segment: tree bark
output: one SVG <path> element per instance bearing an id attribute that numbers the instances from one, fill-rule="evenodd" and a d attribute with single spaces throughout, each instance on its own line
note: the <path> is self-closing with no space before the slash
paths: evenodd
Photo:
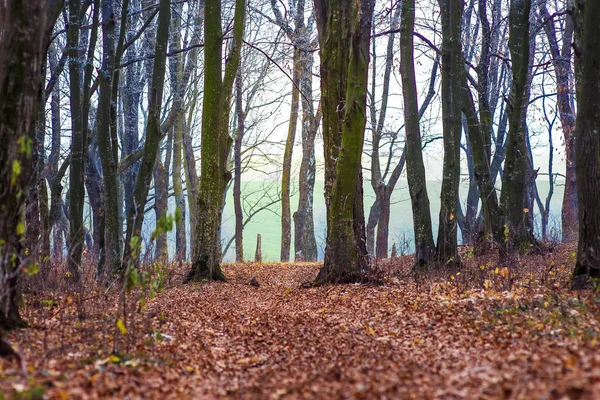
<path id="1" fill-rule="evenodd" d="M 23 247 L 23 236 L 25 232 L 23 205 L 27 197 L 28 184 L 35 166 L 32 161 L 33 144 L 35 136 L 35 123 L 42 79 L 41 72 L 44 57 L 45 45 L 43 34 L 46 21 L 44 3 L 15 0 L 0 3 L 0 140 L 3 144 L 0 149 L 0 212 L 0 329 L 12 329 L 24 324 L 18 309 L 20 295 L 18 289 L 18 282 L 24 256 Z"/>
<path id="2" fill-rule="evenodd" d="M 227 169 L 227 161 L 232 141 L 228 131 L 230 107 L 233 87 L 241 55 L 241 49 L 244 33 L 245 11 L 245 0 L 236 0 L 233 27 L 233 45 L 227 58 L 224 74 L 222 72 L 222 60 L 223 36 L 221 22 L 221 0 L 206 0 L 205 5 L 205 47 L 205 64 L 202 127 L 201 173 L 197 205 L 198 218 L 196 224 L 193 263 L 186 280 L 191 281 L 216 280 L 226 280 L 220 267 L 221 255 L 221 221 L 226 186 L 232 175 Z"/>
<path id="3" fill-rule="evenodd" d="M 325 191 L 327 210 L 327 235 L 324 265 L 316 279 L 316 283 L 337 283 L 358 281 L 369 266 L 366 248 L 362 184 L 361 161 L 366 120 L 366 100 L 371 26 L 374 4 L 372 0 L 363 0 L 359 2 L 348 2 L 337 0 L 316 0 L 315 7 L 321 54 L 321 85 L 323 112 L 323 130 L 325 161 Z"/>
<path id="4" fill-rule="evenodd" d="M 401 24 L 401 68 L 402 88 L 404 103 L 404 113 L 406 130 L 407 176 L 412 207 L 416 260 L 416 266 L 423 268 L 432 261 L 435 253 L 435 246 L 433 238 L 429 198 L 427 194 L 425 168 L 423 160 L 420 128 L 419 123 L 417 93 L 414 64 L 414 38 L 413 34 L 415 14 L 415 0 L 404 0 Z"/>
<path id="5" fill-rule="evenodd" d="M 290 116 L 288 128 L 288 133 L 285 146 L 282 169 L 281 194 L 282 211 L 281 220 L 282 231 L 281 238 L 281 245 L 280 262 L 288 262 L 290 257 L 291 235 L 290 189 L 293 149 L 295 141 L 299 111 L 299 105 L 300 93 L 299 89 L 300 81 L 300 64 L 301 56 L 299 50 L 295 48 L 293 57 L 292 90 L 292 95 L 290 111 Z"/>
<path id="6" fill-rule="evenodd" d="M 600 43 L 598 39 L 600 35 L 600 3 L 592 0 L 582 0 L 576 9 L 576 22 L 583 25 L 576 28 L 579 32 L 577 36 L 575 53 L 578 73 L 577 80 L 577 95 L 579 107 L 577 116 L 576 131 L 576 159 L 579 214 L 579 242 L 576 265 L 573 275 L 573 286 L 577 288 L 582 287 L 591 278 L 600 278 L 600 259 L 598 252 L 600 245 L 600 209 L 598 205 L 600 201 L 600 146 L 598 134 L 600 130 Z"/>
<path id="7" fill-rule="evenodd" d="M 461 85 L 461 79 L 463 72 L 463 64 L 461 44 L 461 24 L 463 5 L 463 0 L 438 0 L 441 9 L 442 31 L 442 104 L 444 148 L 443 175 L 441 193 L 441 204 L 436 253 L 437 261 L 441 264 L 461 265 L 457 249 L 457 231 L 458 199 L 460 172 L 460 139 L 462 127 L 461 118 L 461 104 L 462 100 Z"/>
<path id="8" fill-rule="evenodd" d="M 71 280 L 80 281 L 79 270 L 82 257 L 84 237 L 84 226 L 83 222 L 85 167 L 87 145 L 86 134 L 84 130 L 84 113 L 82 109 L 81 79 L 82 75 L 82 62 L 79 47 L 79 34 L 81 22 L 79 15 L 81 7 L 81 0 L 71 0 L 68 5 L 67 50 L 69 62 L 71 124 L 71 158 L 69 178 L 69 190 L 68 194 L 70 231 L 69 240 L 68 270 Z"/>
<path id="9" fill-rule="evenodd" d="M 161 0 L 159 4 L 158 25 L 156 37 L 156 43 L 151 85 L 148 97 L 148 120 L 146 128 L 146 137 L 144 145 L 144 155 L 141 162 L 135 185 L 133 206 L 128 210 L 127 221 L 127 234 L 125 243 L 124 262 L 121 268 L 121 273 L 132 261 L 132 250 L 139 250 L 132 248 L 132 239 L 136 238 L 139 245 L 141 238 L 141 230 L 143 223 L 148 192 L 158 154 L 161 136 L 160 127 L 160 116 L 166 66 L 166 56 L 169 33 L 170 13 L 170 0 Z"/>
<path id="10" fill-rule="evenodd" d="M 117 157 L 118 151 L 113 140 L 115 127 L 111 122 L 113 83 L 117 86 L 117 82 L 113 82 L 113 77 L 115 58 L 115 25 L 116 17 L 112 0 L 103 0 L 102 5 L 102 32 L 103 54 L 102 69 L 99 74 L 100 79 L 97 118 L 98 147 L 102 165 L 104 212 L 104 232 L 100 233 L 104 236 L 104 256 L 105 264 L 109 269 L 110 273 L 118 273 L 121 265 L 121 230 L 119 218 L 120 213 L 118 192 L 119 190 L 117 169 L 118 161 Z M 98 272 L 102 274 L 104 268 L 100 268 Z"/>
<path id="11" fill-rule="evenodd" d="M 504 240 L 508 248 L 506 252 L 510 253 L 515 247 L 525 243 L 533 243 L 528 227 L 526 207 L 528 158 L 526 143 L 526 137 L 525 114 L 527 106 L 527 88 L 530 54 L 530 16 L 531 0 L 511 0 L 509 19 L 510 30 L 509 37 L 509 45 L 512 62 L 512 83 L 508 113 L 509 123 L 508 142 L 504 170 L 500 203 L 504 222 Z"/>
<path id="12" fill-rule="evenodd" d="M 233 195 L 235 218 L 235 244 L 236 262 L 240 263 L 244 261 L 243 240 L 243 212 L 241 199 L 242 155 L 242 149 L 243 139 L 245 132 L 245 113 L 243 107 L 243 101 L 242 97 L 243 87 L 241 65 L 236 76 L 235 89 L 235 109 L 237 116 L 237 125 L 236 134 L 234 140 L 234 182 Z"/>
<path id="13" fill-rule="evenodd" d="M 543 28 L 549 44 L 556 80 L 557 104 L 565 145 L 566 166 L 565 177 L 565 188 L 562 206 L 561 220 L 562 224 L 562 240 L 568 242 L 577 242 L 578 230 L 578 218 L 577 191 L 575 157 L 575 113 L 571 106 L 570 96 L 571 78 L 572 74 L 571 65 L 572 54 L 571 47 L 574 32 L 573 19 L 569 13 L 565 14 L 564 28 L 562 35 L 562 46 L 559 46 L 554 20 L 548 11 L 546 5 L 547 0 L 542 0 L 539 4 L 541 16 L 544 20 Z"/>

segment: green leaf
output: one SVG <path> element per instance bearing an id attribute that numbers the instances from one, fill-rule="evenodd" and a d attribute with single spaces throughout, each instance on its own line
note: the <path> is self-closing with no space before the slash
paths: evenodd
<path id="1" fill-rule="evenodd" d="M 25 269 L 26 274 L 30 276 L 37 275 L 35 274 L 39 273 L 39 265 L 36 263 L 31 265 Z"/>

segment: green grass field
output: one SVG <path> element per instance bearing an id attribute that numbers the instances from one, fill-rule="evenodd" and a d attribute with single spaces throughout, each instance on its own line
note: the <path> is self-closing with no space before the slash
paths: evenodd
<path id="1" fill-rule="evenodd" d="M 259 213 L 246 226 L 244 230 L 244 253 L 245 259 L 253 259 L 256 246 L 256 235 L 261 233 L 263 261 L 279 261 L 280 251 L 281 231 L 280 202 L 267 209 Z M 392 197 L 391 215 L 389 240 L 390 244 L 397 243 L 399 249 L 404 242 L 409 244 L 407 251 L 412 251 L 412 216 L 409 193 L 406 181 L 399 181 Z M 321 258 L 325 239 L 326 225 L 325 205 L 323 194 L 323 181 L 317 181 L 315 188 L 314 211 L 315 231 Z M 555 235 L 560 234 L 560 212 L 564 186 L 559 182 L 555 187 L 554 193 L 551 204 L 551 213 L 549 225 L 549 231 L 554 230 Z M 222 234 L 224 243 L 227 243 L 234 233 L 234 217 L 232 191 L 229 189 L 223 220 L 223 227 Z M 429 180 L 427 184 L 431 207 L 432 218 L 435 238 L 440 204 L 439 196 L 442 182 Z M 244 193 L 258 192 L 249 199 L 250 203 L 259 196 L 265 182 L 250 182 L 242 184 Z M 374 195 L 369 182 L 365 182 L 365 215 L 368 216 L 369 210 L 374 200 Z M 544 201 L 549 188 L 548 182 L 539 180 L 538 189 Z M 225 256 L 226 262 L 234 259 L 234 243 Z M 292 215 L 297 209 L 297 195 L 292 197 L 291 206 Z M 461 186 L 461 197 L 465 197 L 468 187 L 466 183 Z M 537 216 L 536 229 L 540 229 L 539 215 L 535 209 Z M 277 186 L 273 185 L 271 191 L 277 191 Z M 293 257 L 293 238 L 292 240 L 292 259 Z"/>

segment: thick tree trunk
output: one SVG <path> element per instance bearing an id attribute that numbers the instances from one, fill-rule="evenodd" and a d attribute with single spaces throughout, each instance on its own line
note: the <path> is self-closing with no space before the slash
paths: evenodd
<path id="1" fill-rule="evenodd" d="M 409 188 L 413 217 L 416 259 L 416 266 L 423 267 L 433 260 L 435 246 L 433 238 L 429 199 L 426 186 L 425 166 L 423 161 L 421 137 L 419 122 L 417 94 L 414 64 L 414 49 L 413 36 L 415 13 L 415 0 L 404 0 L 401 27 L 401 67 L 402 87 L 404 103 L 404 112 L 406 129 L 407 177 Z"/>
<path id="2" fill-rule="evenodd" d="M 461 79 L 464 68 L 460 41 L 463 0 L 438 0 L 441 9 L 442 29 L 442 103 L 444 150 L 443 173 L 441 193 L 441 204 L 436 253 L 436 258 L 440 264 L 447 264 L 460 265 L 460 260 L 457 249 L 457 220 L 460 171 L 460 139 L 462 126 L 461 119 L 461 104 L 462 100 L 461 85 Z"/>
<path id="3" fill-rule="evenodd" d="M 577 288 L 581 287 L 591 278 L 600 278 L 600 258 L 598 254 L 600 247 L 600 209 L 598 205 L 600 201 L 600 146 L 598 133 L 600 129 L 600 43 L 598 39 L 600 35 L 600 3 L 593 0 L 584 0 L 577 6 L 575 22 L 583 25 L 577 27 L 578 32 L 576 40 L 577 84 L 578 111 L 576 129 L 577 178 L 579 209 L 579 243 L 576 266 L 573 275 L 573 285 Z"/>
<path id="4" fill-rule="evenodd" d="M 102 1 L 102 31 L 103 55 L 102 70 L 99 75 L 100 80 L 97 119 L 98 148 L 102 165 L 104 212 L 104 232 L 100 233 L 104 235 L 104 259 L 110 273 L 118 273 L 121 263 L 121 229 L 119 217 L 120 213 L 119 200 L 119 188 L 117 170 L 118 159 L 117 158 L 118 150 L 113 139 L 116 134 L 116 127 L 111 122 L 113 83 L 117 86 L 118 82 L 113 82 L 113 77 L 115 58 L 115 12 L 111 1 Z M 103 268 L 99 268 L 99 273 L 103 274 Z"/>
<path id="5" fill-rule="evenodd" d="M 35 123 L 40 93 L 39 89 L 42 81 L 41 72 L 45 47 L 43 32 L 46 21 L 44 3 L 15 0 L 0 3 L 0 142 L 4 145 L 0 146 L 0 208 L 0 277 L 0 329 L 11 329 L 22 325 L 23 321 L 18 311 L 19 299 L 18 282 L 23 254 L 23 236 L 25 232 L 24 217 L 24 204 L 27 197 L 28 184 L 35 167 L 32 161 L 33 144 L 35 136 Z"/>
<path id="6" fill-rule="evenodd" d="M 221 255 L 221 220 L 223 209 L 225 188 L 232 175 L 227 169 L 227 159 L 233 141 L 228 131 L 230 106 L 234 82 L 239 66 L 244 29 L 245 13 L 245 0 L 236 0 L 233 29 L 233 45 L 227 58 L 224 75 L 222 71 L 222 58 L 223 38 L 221 22 L 221 0 L 206 0 L 205 5 L 204 43 L 205 59 L 204 90 L 202 124 L 201 175 L 197 203 L 198 218 L 196 224 L 193 262 L 192 267 L 187 277 L 187 281 L 226 280 L 220 267 Z"/>
<path id="7" fill-rule="evenodd" d="M 505 241 L 508 247 L 507 252 L 509 253 L 517 246 L 523 243 L 531 243 L 532 239 L 528 227 L 526 204 L 528 159 L 526 140 L 525 114 L 527 105 L 527 88 L 530 54 L 530 41 L 529 33 L 531 0 L 512 0 L 511 5 L 509 19 L 510 30 L 509 41 L 512 63 L 512 83 L 509 107 L 509 128 L 507 150 L 502 185 L 500 204 L 502 211 L 504 222 Z"/>
<path id="8" fill-rule="evenodd" d="M 366 99 L 370 36 L 374 3 L 370 0 L 364 0 L 360 2 L 330 1 L 318 0 L 315 4 L 321 54 L 321 77 L 323 116 L 323 130 L 325 161 L 325 191 L 327 210 L 327 235 L 324 265 L 316 279 L 317 283 L 350 282 L 358 280 L 369 267 L 366 246 L 363 201 L 361 163 L 366 117 Z"/>

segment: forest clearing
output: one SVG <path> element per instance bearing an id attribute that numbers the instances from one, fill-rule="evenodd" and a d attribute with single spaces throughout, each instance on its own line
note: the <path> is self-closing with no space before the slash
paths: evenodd
<path id="1" fill-rule="evenodd" d="M 595 399 L 600 395 L 600 354 L 597 349 L 600 306 L 595 291 L 570 292 L 568 286 L 574 248 L 566 247 L 556 251 L 522 257 L 519 272 L 509 274 L 491 265 L 488 258 L 470 257 L 462 271 L 439 271 L 436 275 L 418 276 L 411 273 L 412 257 L 384 260 L 379 269 L 383 284 L 300 287 L 316 276 L 320 264 L 233 264 L 223 267 L 229 283 L 183 285 L 176 266 L 166 279 L 165 288 L 140 311 L 134 292 L 129 297 L 128 329 L 124 335 L 116 329 L 116 293 L 95 295 L 91 290 L 80 294 L 29 296 L 23 312 L 32 325 L 8 336 L 18 346 L 26 363 L 27 377 L 23 377 L 17 364 L 0 361 L 0 390 L 8 398 L 19 393 L 22 398 L 105 398 L 291 398 L 502 398 Z M 120 352 L 113 353 L 116 339 Z"/>

